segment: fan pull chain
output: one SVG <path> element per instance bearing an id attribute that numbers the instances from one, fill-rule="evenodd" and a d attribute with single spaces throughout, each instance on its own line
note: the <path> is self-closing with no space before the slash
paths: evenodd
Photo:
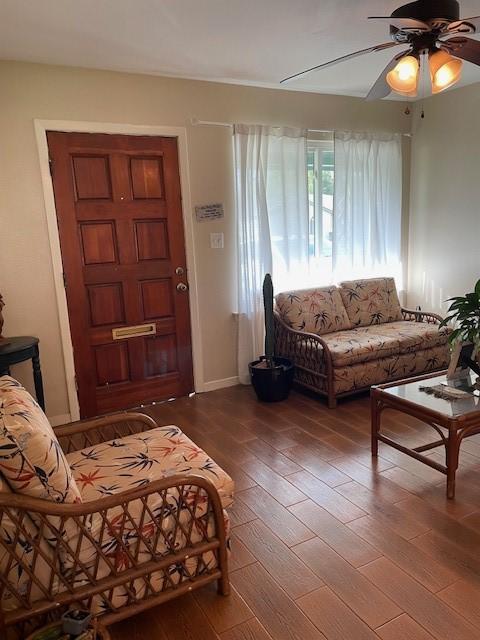
<path id="1" fill-rule="evenodd" d="M 426 80 L 425 78 L 428 61 L 425 54 L 422 54 L 422 60 L 421 69 L 422 79 L 420 91 L 421 91 L 421 116 L 420 114 L 421 120 L 425 118 L 424 104 L 425 96 L 425 92 Z"/>

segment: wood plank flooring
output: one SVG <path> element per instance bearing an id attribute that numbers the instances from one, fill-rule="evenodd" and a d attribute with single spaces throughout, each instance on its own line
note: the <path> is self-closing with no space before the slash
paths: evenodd
<path id="1" fill-rule="evenodd" d="M 213 585 L 123 621 L 110 629 L 114 640 L 362 640 L 480 640 L 480 436 L 475 436 L 463 445 L 455 501 L 446 501 L 444 476 L 382 444 L 378 460 L 372 461 L 369 449 L 370 414 L 368 396 L 342 401 L 336 410 L 328 410 L 323 401 L 294 392 L 285 403 L 267 405 L 256 402 L 252 389 L 238 386 L 143 408 L 161 424 L 176 424 L 219 463 L 236 481 L 236 502 L 230 511 L 232 527 L 231 597 L 218 596 Z M 387 413 L 385 425 L 393 436 L 411 445 L 432 441 L 432 430 L 406 415 Z"/>

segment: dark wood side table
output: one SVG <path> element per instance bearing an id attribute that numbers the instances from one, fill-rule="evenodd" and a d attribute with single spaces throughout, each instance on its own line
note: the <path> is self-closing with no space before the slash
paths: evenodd
<path id="1" fill-rule="evenodd" d="M 42 409 L 45 411 L 45 406 L 43 386 L 39 354 L 39 339 L 31 336 L 24 336 L 20 337 L 11 337 L 5 338 L 5 342 L 0 342 L 0 375 L 10 375 L 10 366 L 31 359 L 32 363 L 34 383 L 37 400 Z"/>
<path id="2" fill-rule="evenodd" d="M 421 376 L 412 379 L 373 386 L 371 390 L 371 436 L 372 456 L 378 456 L 378 442 L 381 441 L 439 471 L 447 476 L 447 497 L 450 499 L 455 497 L 455 481 L 459 460 L 459 450 L 463 439 L 480 432 L 480 397 L 472 394 L 460 399 L 443 399 L 422 391 L 420 387 L 436 386 L 446 382 L 446 372 Z M 440 438 L 433 442 L 410 448 L 381 433 L 381 416 L 385 410 L 395 410 L 412 416 L 430 426 Z M 445 447 L 445 466 L 421 453 L 441 446 Z M 471 375 L 468 383 L 473 385 L 475 376 Z"/>

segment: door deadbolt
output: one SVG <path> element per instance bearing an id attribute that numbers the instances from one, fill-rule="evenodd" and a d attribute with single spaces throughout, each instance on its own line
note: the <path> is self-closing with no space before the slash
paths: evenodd
<path id="1" fill-rule="evenodd" d="M 176 285 L 176 287 L 177 291 L 182 292 L 184 292 L 188 290 L 188 287 L 186 283 L 181 282 Z"/>
<path id="2" fill-rule="evenodd" d="M 182 276 L 184 274 L 184 270 L 182 266 L 181 268 L 180 266 L 175 269 L 175 274 L 179 276 Z"/>

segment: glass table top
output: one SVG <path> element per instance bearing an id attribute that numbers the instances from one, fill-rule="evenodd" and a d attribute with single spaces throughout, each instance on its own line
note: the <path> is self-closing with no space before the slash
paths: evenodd
<path id="1" fill-rule="evenodd" d="M 382 388 L 382 392 L 388 395 L 394 396 L 401 400 L 405 400 L 448 417 L 457 417 L 480 411 L 480 384 L 478 389 L 474 386 L 477 380 L 476 374 L 471 374 L 465 379 L 448 380 L 444 374 L 419 381 L 408 382 L 387 388 Z M 424 390 L 426 388 L 431 389 L 436 393 L 447 394 L 450 389 L 460 397 L 452 398 L 439 397 Z"/>

